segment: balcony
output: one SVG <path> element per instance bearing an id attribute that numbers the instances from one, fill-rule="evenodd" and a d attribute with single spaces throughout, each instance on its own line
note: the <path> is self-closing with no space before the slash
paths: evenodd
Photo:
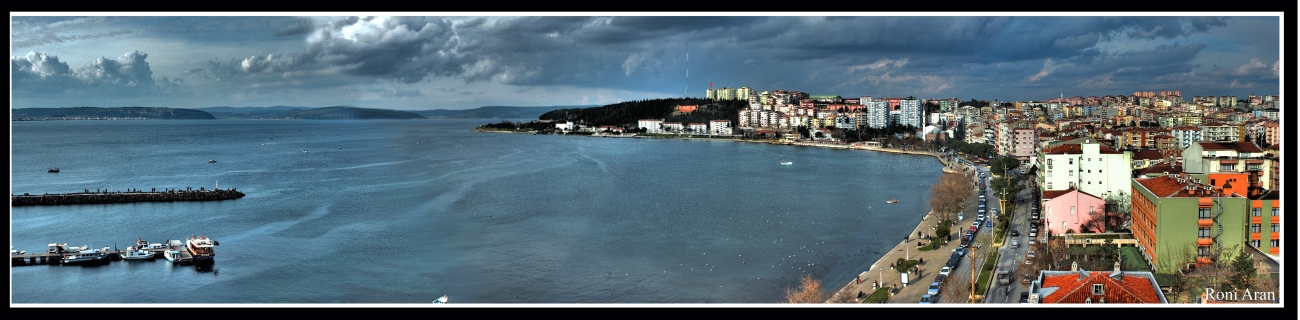
<path id="1" fill-rule="evenodd" d="M 1197 241 L 1197 245 L 1200 246 L 1208 246 L 1214 243 L 1212 238 L 1198 238 Z"/>
<path id="2" fill-rule="evenodd" d="M 1213 220 L 1207 219 L 1199 219 L 1197 222 L 1198 227 L 1211 227 L 1213 224 Z"/>

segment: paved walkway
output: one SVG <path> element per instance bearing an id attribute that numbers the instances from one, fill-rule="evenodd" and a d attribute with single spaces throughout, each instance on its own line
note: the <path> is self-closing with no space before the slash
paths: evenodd
<path id="1" fill-rule="evenodd" d="M 931 215 L 927 215 L 909 236 L 909 240 L 898 244 L 892 249 L 884 254 L 869 270 L 860 273 L 861 284 L 856 279 L 849 282 L 840 290 L 834 293 L 828 302 L 845 301 L 859 302 L 863 300 L 856 298 L 859 292 L 869 295 L 875 292 L 873 281 L 882 281 L 884 286 L 889 287 L 897 286 L 899 290 L 887 303 L 918 303 L 945 264 L 960 242 L 960 236 L 975 220 L 978 201 L 975 188 L 967 202 L 965 217 L 950 229 L 955 237 L 944 246 L 936 250 L 922 252 L 918 250 L 918 242 L 929 244 L 929 240 L 918 240 L 917 234 L 930 235 L 937 238 L 942 235 L 933 235 L 934 227 L 940 222 L 942 217 Z M 900 257 L 913 260 L 923 259 L 925 263 L 920 266 L 920 274 L 909 274 L 909 284 L 905 287 L 901 281 L 901 274 L 892 268 L 890 264 L 896 262 Z"/>

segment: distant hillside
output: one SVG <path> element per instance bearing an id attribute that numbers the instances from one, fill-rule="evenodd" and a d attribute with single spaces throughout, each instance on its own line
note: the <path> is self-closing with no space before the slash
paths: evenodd
<path id="1" fill-rule="evenodd" d="M 738 111 L 747 106 L 747 101 L 735 100 L 726 100 L 718 101 L 695 98 L 669 98 L 623 102 L 594 108 L 559 109 L 540 115 L 539 120 L 570 121 L 584 121 L 587 125 L 594 126 L 612 125 L 616 126 L 635 125 L 639 119 L 662 119 L 669 122 L 695 123 L 706 123 L 712 120 L 730 120 L 733 124 L 737 123 Z M 697 105 L 698 109 L 690 113 L 681 113 L 674 110 L 680 105 Z"/>
<path id="2" fill-rule="evenodd" d="M 24 118 L 29 119 L 96 119 L 117 118 L 140 119 L 216 119 L 213 115 L 201 110 L 177 108 L 155 107 L 118 107 L 110 108 L 88 107 L 75 107 L 71 108 L 33 108 L 11 109 L 11 118 L 16 119 Z"/>
<path id="3" fill-rule="evenodd" d="M 540 115 L 550 111 L 565 108 L 590 107 L 592 106 L 558 106 L 536 107 L 486 106 L 473 109 L 457 110 L 438 109 L 434 110 L 418 110 L 413 112 L 429 118 L 440 119 L 477 119 L 494 118 L 517 119 L 537 119 Z"/>
<path id="4" fill-rule="evenodd" d="M 288 114 L 311 109 L 312 108 L 306 107 L 278 106 L 266 107 L 238 107 L 220 106 L 216 107 L 196 108 L 207 112 L 218 118 L 237 118 L 260 119 L 284 119 Z"/>
<path id="5" fill-rule="evenodd" d="M 359 119 L 363 120 L 378 119 L 426 119 L 422 115 L 404 111 L 336 106 L 334 107 L 329 107 L 306 110 L 287 114 L 286 119 Z"/>

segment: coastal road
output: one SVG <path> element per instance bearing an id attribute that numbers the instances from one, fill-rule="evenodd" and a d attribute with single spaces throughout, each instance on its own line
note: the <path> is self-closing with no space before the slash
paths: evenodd
<path id="1" fill-rule="evenodd" d="M 1028 291 L 1029 286 L 1021 283 L 1024 276 L 1018 272 L 1018 267 L 1026 261 L 1025 254 L 1030 249 L 1028 232 L 1031 222 L 1030 202 L 1032 198 L 1031 191 L 1027 188 L 1018 194 L 1009 197 L 1009 201 L 1025 200 L 1024 205 L 1019 205 L 1013 210 L 1009 227 L 1006 237 L 1003 241 L 1003 246 L 999 249 L 1000 255 L 994 271 L 1005 269 L 1012 271 L 1012 282 L 1007 285 L 1001 285 L 993 282 L 984 303 L 1019 303 L 1020 293 Z M 1019 247 L 1013 248 L 1009 245 L 1013 239 L 1020 242 Z M 1019 236 L 1010 236 L 1010 229 L 1019 231 Z M 1038 238 L 1042 240 L 1041 234 Z"/>

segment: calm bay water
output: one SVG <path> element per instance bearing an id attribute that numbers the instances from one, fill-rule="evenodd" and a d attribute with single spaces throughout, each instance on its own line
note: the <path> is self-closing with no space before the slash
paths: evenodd
<path id="1" fill-rule="evenodd" d="M 11 267 L 12 303 L 427 303 L 445 294 L 455 303 L 776 303 L 801 274 L 811 273 L 837 290 L 913 230 L 924 214 L 930 185 L 938 179 L 940 164 L 931 157 L 721 141 L 603 138 L 470 132 L 473 127 L 493 120 L 361 121 L 187 120 L 12 122 L 12 193 L 61 193 L 100 189 L 235 188 L 248 195 L 233 201 L 32 207 L 11 208 L 11 243 L 15 249 L 42 252 L 50 242 L 124 248 L 139 238 L 155 242 L 203 234 L 220 242 L 212 270 L 170 265 L 166 260 L 118 262 L 96 267 L 31 266 Z M 883 201 L 896 197 L 902 202 L 888 206 Z M 46 173 L 47 167 L 60 167 L 61 173 Z"/>

